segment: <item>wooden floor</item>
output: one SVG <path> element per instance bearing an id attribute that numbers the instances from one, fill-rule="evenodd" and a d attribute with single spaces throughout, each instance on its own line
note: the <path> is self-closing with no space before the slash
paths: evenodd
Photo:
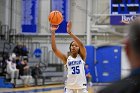
<path id="1" fill-rule="evenodd" d="M 53 85 L 49 86 L 38 86 L 34 87 L 22 88 L 6 89 L 5 87 L 5 89 L 1 89 L 0 87 L 0 93 L 64 93 L 64 85 Z M 93 93 L 93 87 L 89 87 L 88 89 L 89 93 Z"/>

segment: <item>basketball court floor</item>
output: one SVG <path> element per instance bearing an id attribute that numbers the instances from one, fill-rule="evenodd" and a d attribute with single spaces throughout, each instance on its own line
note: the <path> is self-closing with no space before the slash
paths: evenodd
<path id="1" fill-rule="evenodd" d="M 64 85 L 48 85 L 46 86 L 38 86 L 34 87 L 22 88 L 16 88 L 12 89 L 2 88 L 4 89 L 0 88 L 0 93 L 64 93 Z M 94 87 L 89 87 L 88 89 L 88 93 L 94 93 L 93 88 Z"/>

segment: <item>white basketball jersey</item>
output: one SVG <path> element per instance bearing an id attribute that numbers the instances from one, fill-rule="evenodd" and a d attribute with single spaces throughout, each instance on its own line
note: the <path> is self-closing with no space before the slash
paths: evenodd
<path id="1" fill-rule="evenodd" d="M 85 71 L 84 67 L 85 63 L 80 56 L 81 55 L 77 55 L 77 56 L 78 57 L 74 58 L 71 56 L 68 57 L 66 65 L 67 65 L 67 69 L 68 71 L 67 75 L 66 88 L 73 89 L 79 89 L 86 88 L 86 84 L 87 84 L 86 80 Z"/>

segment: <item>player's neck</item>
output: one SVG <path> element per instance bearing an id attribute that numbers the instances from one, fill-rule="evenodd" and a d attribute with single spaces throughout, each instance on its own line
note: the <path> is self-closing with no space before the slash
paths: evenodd
<path id="1" fill-rule="evenodd" d="M 78 54 L 72 54 L 70 55 L 74 58 L 76 58 Z"/>

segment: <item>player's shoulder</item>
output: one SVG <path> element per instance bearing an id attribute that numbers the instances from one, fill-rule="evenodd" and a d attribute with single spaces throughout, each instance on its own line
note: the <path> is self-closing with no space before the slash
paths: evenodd
<path id="1" fill-rule="evenodd" d="M 72 57 L 71 56 L 67 56 L 67 60 L 70 60 Z"/>

